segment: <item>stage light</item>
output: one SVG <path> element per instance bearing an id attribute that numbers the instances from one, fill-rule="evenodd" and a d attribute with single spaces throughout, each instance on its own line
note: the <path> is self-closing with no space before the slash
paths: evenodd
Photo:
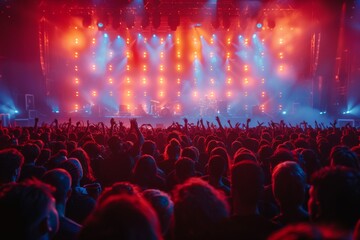
<path id="1" fill-rule="evenodd" d="M 130 71 L 130 65 L 127 65 L 126 68 L 127 71 Z"/>
<path id="2" fill-rule="evenodd" d="M 97 22 L 97 26 L 99 31 L 103 31 L 105 28 L 105 24 L 102 20 L 98 20 Z"/>
<path id="3" fill-rule="evenodd" d="M 262 28 L 263 24 L 259 22 L 256 24 L 256 26 L 259 30 L 260 29 Z"/>

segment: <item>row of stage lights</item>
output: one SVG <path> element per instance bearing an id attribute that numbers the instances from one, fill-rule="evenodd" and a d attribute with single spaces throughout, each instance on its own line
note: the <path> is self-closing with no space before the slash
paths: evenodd
<path id="1" fill-rule="evenodd" d="M 134 28 L 136 24 L 136 18 L 135 13 L 130 12 L 125 14 L 124 18 L 122 20 L 118 17 L 112 17 L 110 22 L 110 17 L 106 15 L 101 17 L 94 17 L 90 14 L 85 14 L 82 20 L 83 27 L 87 28 L 94 25 L 94 18 L 97 20 L 95 21 L 97 28 L 101 31 L 105 30 L 110 26 L 114 30 L 118 30 L 120 26 L 124 26 L 128 29 Z M 162 21 L 162 17 L 159 12 L 155 11 L 151 16 L 147 13 L 144 14 L 139 22 L 139 26 L 143 29 L 149 28 L 150 24 L 154 30 L 160 28 Z M 216 16 L 211 18 L 210 23 L 214 30 L 218 30 L 221 26 L 225 30 L 229 30 L 231 26 L 232 22 L 231 18 L 228 14 L 224 14 L 222 17 Z M 170 31 L 176 31 L 180 24 L 180 15 L 176 12 L 171 12 L 167 17 L 167 24 Z M 254 25 L 256 29 L 261 29 L 266 28 L 271 29 L 275 28 L 276 24 L 274 19 L 267 19 L 266 21 L 262 20 L 256 21 Z M 196 23 L 195 26 L 201 26 L 201 23 Z M 243 25 L 244 25 L 250 21 L 244 21 Z M 242 26 L 243 28 L 247 26 Z"/>

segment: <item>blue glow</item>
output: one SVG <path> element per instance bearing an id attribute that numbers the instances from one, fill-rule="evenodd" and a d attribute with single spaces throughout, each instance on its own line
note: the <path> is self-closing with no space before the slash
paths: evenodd
<path id="1" fill-rule="evenodd" d="M 138 36 L 140 38 L 143 36 L 139 33 Z"/>
<path id="2" fill-rule="evenodd" d="M 108 34 L 106 33 L 104 33 L 104 37 L 107 38 L 108 36 Z"/>
<path id="3" fill-rule="evenodd" d="M 157 37 L 155 36 L 157 35 L 153 34 L 153 38 Z"/>
<path id="4" fill-rule="evenodd" d="M 19 113 L 19 111 L 15 109 L 14 112 L 14 113 L 18 114 L 16 113 Z"/>
<path id="5" fill-rule="evenodd" d="M 97 26 L 100 28 L 104 27 L 104 24 L 102 22 L 98 22 Z"/>
<path id="6" fill-rule="evenodd" d="M 285 111 L 283 111 L 282 114 L 285 115 L 288 113 Z"/>
<path id="7" fill-rule="evenodd" d="M 254 40 L 256 38 L 256 34 L 254 33 L 252 37 Z"/>
<path id="8" fill-rule="evenodd" d="M 262 23 L 258 23 L 257 22 L 256 27 L 260 29 L 260 27 L 261 29 L 263 25 L 262 24 Z"/>
<path id="9" fill-rule="evenodd" d="M 117 35 L 117 39 L 120 39 L 120 35 Z"/>
<path id="10" fill-rule="evenodd" d="M 173 36 L 170 34 L 168 34 L 168 37 L 171 38 Z"/>

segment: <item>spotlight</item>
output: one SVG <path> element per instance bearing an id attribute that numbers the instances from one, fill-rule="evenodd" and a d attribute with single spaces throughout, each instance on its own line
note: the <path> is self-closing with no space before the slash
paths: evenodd
<path id="1" fill-rule="evenodd" d="M 108 25 L 109 21 L 107 13 L 100 13 L 99 16 L 97 23 L 98 30 L 100 31 L 105 30 L 106 26 Z"/>

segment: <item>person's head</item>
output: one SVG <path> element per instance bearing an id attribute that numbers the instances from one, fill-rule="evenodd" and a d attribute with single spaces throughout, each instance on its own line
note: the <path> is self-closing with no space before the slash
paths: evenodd
<path id="1" fill-rule="evenodd" d="M 79 240 L 115 239 L 130 240 L 134 239 L 139 240 L 161 240 L 162 238 L 160 225 L 156 213 L 148 202 L 138 195 L 125 195 L 112 196 L 108 198 L 102 203 L 97 205 L 95 209 L 84 222 L 83 227 L 79 235 Z"/>
<path id="2" fill-rule="evenodd" d="M 17 149 L 13 148 L 7 148 L 9 149 L 0 150 L 0 184 L 11 182 L 16 182 L 19 178 L 22 166 L 23 166 L 24 162 L 24 156 Z"/>
<path id="3" fill-rule="evenodd" d="M 209 160 L 208 164 L 208 168 L 209 176 L 219 179 L 223 176 L 226 171 L 227 167 L 227 163 L 226 159 L 223 158 L 223 156 L 217 155 L 212 155 Z"/>
<path id="4" fill-rule="evenodd" d="M 327 224 L 334 224 L 346 229 L 353 229 L 360 216 L 360 173 L 354 169 L 342 166 L 338 166 L 334 167 L 325 167 L 314 173 L 311 179 L 310 197 L 308 203 L 308 208 L 312 221 Z"/>
<path id="5" fill-rule="evenodd" d="M 255 154 L 255 153 L 248 149 L 244 147 L 240 147 L 235 153 L 234 156 L 234 163 L 238 163 L 238 162 L 246 160 L 250 160 L 256 162 L 257 162 L 257 158 Z"/>
<path id="6" fill-rule="evenodd" d="M 75 158 L 79 160 L 81 164 L 83 171 L 83 176 L 87 178 L 88 180 L 92 181 L 96 180 L 95 179 L 92 167 L 91 166 L 91 161 L 89 156 L 85 150 L 81 148 L 76 148 L 76 149 L 72 151 L 69 155 L 69 158 Z"/>
<path id="7" fill-rule="evenodd" d="M 209 157 L 210 155 L 210 157 L 214 155 L 219 155 L 223 157 L 226 161 L 226 172 L 228 171 L 230 163 L 229 163 L 230 161 L 228 153 L 225 147 L 219 146 L 211 150 Z"/>
<path id="8" fill-rule="evenodd" d="M 173 159 L 177 160 L 180 156 L 181 151 L 181 147 L 180 143 L 177 139 L 173 138 L 172 138 L 168 144 L 166 145 L 165 152 L 165 158 L 168 159 Z"/>
<path id="9" fill-rule="evenodd" d="M 210 230 L 213 226 L 229 216 L 229 208 L 224 196 L 221 192 L 215 189 L 206 182 L 198 178 L 192 178 L 184 183 L 176 186 L 173 192 L 174 206 L 174 227 L 173 232 L 175 239 L 202 239 L 204 234 Z"/>
<path id="10" fill-rule="evenodd" d="M 156 143 L 154 141 L 150 140 L 145 140 L 141 147 L 141 153 L 142 155 L 147 154 L 153 156 L 155 156 L 156 150 L 157 150 L 156 145 Z"/>
<path id="11" fill-rule="evenodd" d="M 168 231 L 172 220 L 174 208 L 174 204 L 172 200 L 168 194 L 167 193 L 157 189 L 147 189 L 142 192 L 142 196 L 149 202 L 154 209 L 157 214 L 158 218 L 159 219 L 162 231 L 162 234 L 165 235 Z"/>
<path id="12" fill-rule="evenodd" d="M 58 214 L 55 205 L 55 200 L 52 195 L 54 189 L 49 185 L 35 179 L 27 179 L 19 183 L 11 183 L 3 185 L 0 191 L 0 231 L 2 236 L 7 236 L 12 239 L 25 239 L 30 240 L 51 239 L 58 230 L 59 225 Z"/>
<path id="13" fill-rule="evenodd" d="M 272 176 L 272 188 L 274 196 L 279 205 L 283 211 L 295 209 L 303 204 L 305 199 L 306 189 L 306 175 L 305 173 L 298 163 L 291 161 L 285 161 L 285 162 L 278 164 L 273 171 Z"/>
<path id="14" fill-rule="evenodd" d="M 187 157 L 191 159 L 195 162 L 198 162 L 198 157 L 199 157 L 194 147 L 190 146 L 183 148 L 181 152 L 181 157 Z"/>
<path id="15" fill-rule="evenodd" d="M 270 158 L 270 167 L 271 173 L 275 167 L 279 164 L 286 161 L 295 161 L 294 153 L 288 149 L 286 148 L 278 148 L 278 149 L 274 151 L 274 153 Z"/>
<path id="16" fill-rule="evenodd" d="M 157 166 L 154 157 L 151 155 L 147 155 L 147 154 L 141 156 L 136 163 L 135 168 L 134 166 L 133 172 L 135 177 L 140 178 L 152 177 L 156 175 L 157 171 Z"/>
<path id="17" fill-rule="evenodd" d="M 33 143 L 27 143 L 23 145 L 21 149 L 21 153 L 23 154 L 24 158 L 24 162 L 27 163 L 35 163 L 36 160 L 39 156 L 41 151 L 39 146 Z"/>
<path id="18" fill-rule="evenodd" d="M 119 152 L 122 148 L 123 143 L 121 139 L 119 138 L 121 137 L 115 136 L 111 136 L 107 141 L 107 146 L 108 144 L 109 148 L 113 154 L 114 153 Z"/>
<path id="19" fill-rule="evenodd" d="M 64 207 L 71 193 L 71 175 L 64 169 L 58 168 L 54 168 L 56 169 L 49 170 L 42 176 L 41 180 L 46 183 L 52 186 L 56 189 L 53 195 L 56 201 L 57 206 L 61 205 Z"/>
<path id="20" fill-rule="evenodd" d="M 90 159 L 93 159 L 101 155 L 101 145 L 94 141 L 86 141 L 82 146 L 82 148 L 88 155 Z"/>
<path id="21" fill-rule="evenodd" d="M 59 167 L 60 168 L 64 169 L 71 175 L 72 183 L 72 188 L 74 188 L 80 186 L 80 180 L 81 180 L 83 176 L 83 172 L 81 164 L 76 158 L 70 158 L 60 164 Z"/>
<path id="22" fill-rule="evenodd" d="M 350 240 L 349 236 L 345 234 L 341 231 L 337 229 L 332 228 L 332 226 L 321 225 L 314 225 L 316 224 L 301 222 L 303 223 L 290 224 L 285 226 L 279 230 L 274 232 L 269 236 L 268 240 L 281 240 L 285 239 L 298 240 L 318 240 L 329 239 L 346 240 Z"/>
<path id="23" fill-rule="evenodd" d="M 101 193 L 98 199 L 97 200 L 97 204 L 101 204 L 108 198 L 115 195 L 124 195 L 122 194 L 131 195 L 139 195 L 140 193 L 140 188 L 136 185 L 129 182 L 115 182 L 115 183 L 110 186 L 111 187 L 106 187 Z"/>
<path id="24" fill-rule="evenodd" d="M 182 157 L 176 161 L 175 164 L 175 170 L 176 176 L 180 184 L 181 183 L 182 183 L 188 179 L 195 176 L 196 174 L 195 166 L 195 162 L 191 159 L 186 157 Z"/>
<path id="25" fill-rule="evenodd" d="M 331 166 L 335 166 L 339 165 L 348 167 L 360 170 L 360 163 L 357 154 L 350 149 L 349 147 L 341 145 L 336 145 L 331 149 L 330 156 L 330 164 Z"/>
<path id="26" fill-rule="evenodd" d="M 231 193 L 233 200 L 234 208 L 241 205 L 247 208 L 256 210 L 258 202 L 260 199 L 263 192 L 264 186 L 264 174 L 262 169 L 256 162 L 248 160 L 244 160 L 233 165 L 231 169 Z"/>

